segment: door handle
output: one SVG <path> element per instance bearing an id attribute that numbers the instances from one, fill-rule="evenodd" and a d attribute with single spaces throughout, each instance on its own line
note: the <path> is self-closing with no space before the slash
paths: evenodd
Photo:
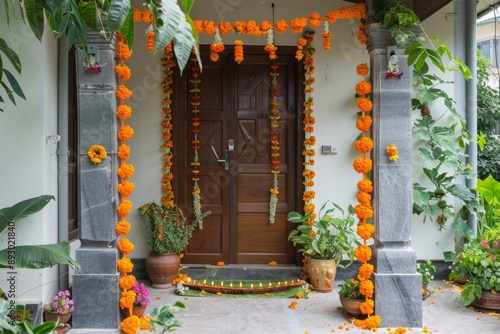
<path id="1" fill-rule="evenodd" d="M 219 163 L 224 163 L 224 170 L 229 170 L 229 149 L 225 149 L 224 154 L 224 159 L 219 159 L 218 155 L 213 146 L 211 146 L 211 148 L 217 160 L 215 160 Z"/>

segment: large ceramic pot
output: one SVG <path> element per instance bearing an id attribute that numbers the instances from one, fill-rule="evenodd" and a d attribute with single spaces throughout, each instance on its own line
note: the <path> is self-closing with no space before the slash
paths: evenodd
<path id="1" fill-rule="evenodd" d="M 364 300 L 346 298 L 341 295 L 339 295 L 340 301 L 343 308 L 345 312 L 354 317 L 364 317 L 364 316 L 360 309 L 360 305 Z"/>
<path id="2" fill-rule="evenodd" d="M 472 302 L 472 306 L 482 309 L 495 311 L 499 311 L 500 309 L 500 294 L 488 292 L 489 291 L 483 291 L 482 293 L 482 297 Z"/>
<path id="3" fill-rule="evenodd" d="M 67 323 L 70 319 L 72 315 L 72 312 L 62 314 L 55 312 L 44 311 L 44 317 L 46 322 L 51 321 L 55 321 L 53 322 L 59 321 L 59 323 Z"/>
<path id="4" fill-rule="evenodd" d="M 308 261 L 308 273 L 310 281 L 315 291 L 328 293 L 333 290 L 335 275 L 336 277 L 336 271 L 337 265 L 336 261 L 332 259 L 328 260 L 310 258 Z"/>
<path id="5" fill-rule="evenodd" d="M 175 253 L 169 253 L 160 255 L 156 253 L 150 252 L 149 257 L 146 258 L 145 263 L 147 273 L 152 282 L 152 288 L 162 289 L 170 287 L 172 281 L 178 273 L 180 266 L 180 260 L 179 256 Z"/>

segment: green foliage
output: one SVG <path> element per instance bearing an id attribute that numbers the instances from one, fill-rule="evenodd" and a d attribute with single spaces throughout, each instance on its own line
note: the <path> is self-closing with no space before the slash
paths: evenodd
<path id="1" fill-rule="evenodd" d="M 49 334 L 56 333 L 55 329 L 57 325 L 55 322 L 45 322 L 40 325 L 33 328 L 28 321 L 24 320 L 19 322 L 14 321 L 11 317 L 11 311 L 13 306 L 10 302 L 0 299 L 0 333 L 9 334 L 21 333 L 44 334 Z"/>
<path id="2" fill-rule="evenodd" d="M 159 308 L 155 308 L 150 315 L 151 319 L 149 323 L 152 327 L 151 331 L 154 331 L 156 334 L 156 329 L 159 327 L 164 327 L 159 329 L 162 331 L 159 333 L 172 332 L 179 328 L 183 327 L 182 323 L 175 319 L 173 312 L 180 310 L 186 310 L 187 308 L 185 304 L 181 302 L 177 301 L 175 304 L 171 305 L 170 304 L 164 305 Z"/>
<path id="3" fill-rule="evenodd" d="M 62 241 L 56 244 L 42 245 L 19 246 L 15 244 L 15 239 L 16 232 L 14 223 L 18 221 L 42 210 L 51 200 L 55 200 L 54 196 L 48 195 L 41 196 L 22 201 L 16 204 L 11 207 L 0 209 L 0 235 L 5 233 L 9 236 L 8 242 L 10 246 L 13 239 L 15 248 L 7 248 L 0 251 L 0 268 L 24 268 L 37 269 L 49 267 L 59 263 L 66 264 L 79 269 L 79 265 L 70 256 L 70 244 L 66 241 Z"/>
<path id="4" fill-rule="evenodd" d="M 345 253 L 351 261 L 345 266 L 339 265 L 343 268 L 348 266 L 354 261 L 354 245 L 360 244 L 356 240 L 356 236 L 354 228 L 355 224 L 354 214 L 354 210 L 352 206 L 348 207 L 347 215 L 342 208 L 334 203 L 332 208 L 328 209 L 322 216 L 322 212 L 328 202 L 321 207 L 319 214 L 320 220 L 314 220 L 312 226 L 307 226 L 306 222 L 310 221 L 311 212 L 306 215 L 302 215 L 297 212 L 290 212 L 288 215 L 288 221 L 292 223 L 298 224 L 297 228 L 290 233 L 288 239 L 292 241 L 295 247 L 298 243 L 301 247 L 299 250 L 303 255 L 318 259 L 335 259 L 339 263 Z M 335 217 L 330 214 L 336 209 L 341 213 L 341 217 Z"/>
<path id="5" fill-rule="evenodd" d="M 463 249 L 453 265 L 449 278 L 452 279 L 459 277 L 465 277 L 469 280 L 465 285 L 462 294 L 462 303 L 466 306 L 470 304 L 475 299 L 480 297 L 482 291 L 489 291 L 491 290 L 500 291 L 500 227 L 495 229 L 485 231 L 482 236 L 472 240 L 464 245 Z"/>
<path id="6" fill-rule="evenodd" d="M 483 231 L 495 229 L 500 226 L 500 183 L 490 175 L 484 180 L 478 180 L 476 191 L 480 197 L 480 202 L 485 211 L 478 214 L 478 229 L 477 233 L 480 237 L 485 232 Z"/>
<path id="7" fill-rule="evenodd" d="M 131 0 L 92 0 L 88 1 L 70 0 L 23 0 L 24 6 L 19 6 L 18 1 L 12 0 L 12 9 L 9 5 L 9 0 L 4 0 L 4 6 L 8 24 L 10 20 L 10 15 L 22 18 L 40 42 L 42 40 L 45 24 L 48 23 L 55 38 L 59 38 L 64 34 L 67 38 L 67 50 L 71 49 L 77 39 L 87 53 L 87 30 L 98 31 L 103 38 L 109 39 L 118 29 L 127 40 L 130 49 L 132 50 L 135 33 L 135 24 L 133 18 L 133 8 Z M 155 47 L 155 52 L 162 51 L 166 45 L 173 41 L 177 61 L 180 69 L 184 68 L 190 56 L 192 48 L 195 48 L 201 68 L 201 61 L 198 50 L 198 38 L 189 14 L 195 0 L 181 0 L 183 11 L 176 0 L 147 0 L 143 5 L 148 7 L 153 15 L 154 21 L 151 28 L 156 32 Z M 24 94 L 14 76 L 5 68 L 1 57 L 3 53 L 14 67 L 19 74 L 23 70 L 17 54 L 7 45 L 4 39 L 0 38 L 0 84 L 13 104 L 16 104 L 14 94 L 25 99 Z M 0 104 L 6 102 L 0 94 Z M 7 78 L 7 83 L 3 78 Z"/>
<path id="8" fill-rule="evenodd" d="M 422 282 L 424 283 L 428 283 L 433 279 L 433 275 L 436 271 L 436 267 L 432 264 L 431 260 L 426 260 L 422 262 L 418 262 L 417 265 L 416 271 L 422 275 Z"/>
<path id="9" fill-rule="evenodd" d="M 339 295 L 343 296 L 344 298 L 362 300 L 366 298 L 366 296 L 362 295 L 359 290 L 360 288 L 361 283 L 359 280 L 355 279 L 345 279 L 343 283 L 339 284 Z"/>
<path id="10" fill-rule="evenodd" d="M 148 245 L 152 248 L 152 251 L 158 254 L 175 253 L 180 254 L 184 251 L 196 227 L 196 221 L 192 224 L 188 224 L 184 215 L 178 206 L 159 206 L 154 201 L 140 206 L 138 210 L 140 217 L 145 226 Z"/>

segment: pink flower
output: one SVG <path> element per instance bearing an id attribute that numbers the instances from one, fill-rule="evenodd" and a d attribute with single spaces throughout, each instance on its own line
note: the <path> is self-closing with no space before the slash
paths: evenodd
<path id="1" fill-rule="evenodd" d="M 499 246 L 499 242 L 498 241 L 494 241 L 493 245 L 494 243 L 494 247 L 498 247 Z"/>
<path id="2" fill-rule="evenodd" d="M 491 258 L 494 262 L 496 260 L 496 256 L 494 255 L 492 255 Z"/>

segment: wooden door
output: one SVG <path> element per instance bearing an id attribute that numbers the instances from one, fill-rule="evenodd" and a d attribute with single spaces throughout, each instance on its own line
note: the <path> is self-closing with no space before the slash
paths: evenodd
<path id="1" fill-rule="evenodd" d="M 203 58 L 203 71 L 201 75 L 200 140 L 199 160 L 201 165 L 199 176 L 203 211 L 211 210 L 212 214 L 204 219 L 203 228 L 195 232 L 186 252 L 184 263 L 214 264 L 222 260 L 227 264 L 266 264 L 273 260 L 279 263 L 295 263 L 295 252 L 293 246 L 286 239 L 293 226 L 286 220 L 287 213 L 295 208 L 297 193 L 297 156 L 300 140 L 297 135 L 298 121 L 297 112 L 300 102 L 297 98 L 298 65 L 293 56 L 295 51 L 290 47 L 288 55 L 281 54 L 278 59 L 280 75 L 278 79 L 280 120 L 279 125 L 280 137 L 279 196 L 275 224 L 269 224 L 269 191 L 273 184 L 273 176 L 271 172 L 270 125 L 270 59 L 262 48 L 245 47 L 245 60 L 237 65 L 231 53 L 223 53 L 217 63 Z M 192 219 L 192 171 L 193 152 L 192 148 L 190 90 L 191 69 L 188 65 L 183 76 L 176 81 L 183 82 L 182 88 L 175 91 L 177 106 L 174 112 L 177 131 L 177 201 Z"/>

